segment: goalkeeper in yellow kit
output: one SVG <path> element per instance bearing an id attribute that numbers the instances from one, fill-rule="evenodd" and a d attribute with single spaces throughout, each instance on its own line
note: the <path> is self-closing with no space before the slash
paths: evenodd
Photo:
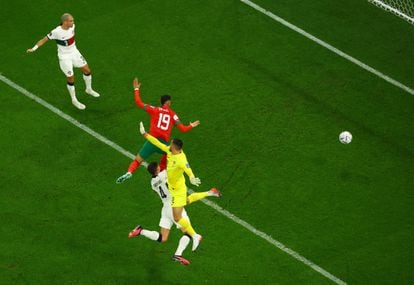
<path id="1" fill-rule="evenodd" d="M 202 236 L 196 233 L 188 219 L 182 216 L 182 214 L 184 207 L 187 203 L 187 188 L 185 182 L 184 171 L 190 179 L 190 183 L 198 187 L 201 183 L 200 179 L 194 175 L 187 160 L 186 156 L 182 149 L 183 143 L 180 139 L 173 139 L 168 147 L 157 139 L 146 132 L 142 122 L 140 122 L 140 132 L 148 141 L 163 151 L 167 154 L 167 183 L 172 196 L 172 205 L 174 222 L 181 226 L 182 231 L 191 236 L 193 241 L 192 250 L 195 251 L 199 244 L 202 238 Z M 198 193 L 202 195 L 204 193 Z"/>

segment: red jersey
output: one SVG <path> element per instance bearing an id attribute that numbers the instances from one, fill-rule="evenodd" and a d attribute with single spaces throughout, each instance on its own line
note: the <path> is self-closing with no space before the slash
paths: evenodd
<path id="1" fill-rule="evenodd" d="M 157 107 L 143 103 L 140 97 L 139 89 L 136 89 L 134 93 L 135 95 L 135 102 L 137 106 L 144 109 L 150 116 L 150 127 L 149 134 L 157 138 L 163 139 L 167 142 L 169 142 L 172 129 L 175 124 L 182 132 L 186 132 L 193 128 L 191 125 L 186 126 L 181 123 L 176 113 L 166 104 L 160 107 Z"/>

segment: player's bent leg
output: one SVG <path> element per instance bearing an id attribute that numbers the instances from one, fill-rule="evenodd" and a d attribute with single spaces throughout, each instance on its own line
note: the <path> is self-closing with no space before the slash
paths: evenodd
<path id="1" fill-rule="evenodd" d="M 72 59 L 67 58 L 65 59 L 60 59 L 59 61 L 59 65 L 62 71 L 65 75 L 67 79 L 67 88 L 71 98 L 72 104 L 77 108 L 83 111 L 86 107 L 84 104 L 80 103 L 76 97 L 74 82 L 73 64 L 71 60 Z"/>
<path id="2" fill-rule="evenodd" d="M 73 76 L 67 78 L 67 88 L 69 93 L 71 97 L 72 104 L 77 108 L 81 110 L 83 110 L 87 107 L 85 105 L 79 102 L 76 96 L 75 88 L 74 83 L 74 78 Z"/>
<path id="3" fill-rule="evenodd" d="M 202 236 L 196 233 L 190 222 L 187 218 L 182 216 L 183 208 L 184 207 L 178 207 L 180 206 L 175 207 L 173 203 L 173 214 L 174 220 L 178 225 L 180 225 L 182 231 L 186 233 L 190 236 L 192 237 L 193 242 L 192 251 L 195 251 L 198 247 L 202 239 Z M 174 203 L 176 199 L 174 199 Z"/>
<path id="4" fill-rule="evenodd" d="M 156 231 L 152 231 L 144 229 L 143 228 L 140 234 L 154 241 L 161 242 L 161 240 L 162 236 Z"/>
<path id="5" fill-rule="evenodd" d="M 192 237 L 195 235 L 196 235 L 196 233 L 192 226 L 190 222 L 187 218 L 181 216 L 179 219 L 176 219 L 175 215 L 174 214 L 174 219 L 177 224 L 181 227 L 182 231 L 186 232 L 188 234 Z"/>
<path id="6" fill-rule="evenodd" d="M 85 82 L 86 89 L 85 90 L 86 93 L 94 97 L 99 97 L 100 95 L 100 94 L 92 89 L 92 78 L 91 71 L 88 65 L 87 64 L 83 66 L 82 65 L 81 69 L 83 73 L 83 78 Z"/>
<path id="7" fill-rule="evenodd" d="M 168 241 L 170 230 L 165 228 L 161 227 L 160 232 L 161 238 L 161 242 L 164 243 Z"/>
<path id="8" fill-rule="evenodd" d="M 131 163 L 128 168 L 128 172 L 132 173 L 136 172 L 135 171 L 140 165 L 143 161 L 144 159 L 138 154 L 135 158 Z"/>
<path id="9" fill-rule="evenodd" d="M 190 204 L 194 202 L 198 201 L 208 196 L 209 196 L 208 191 L 204 191 L 206 192 L 195 192 L 191 194 L 187 197 L 187 203 Z"/>
<path id="10" fill-rule="evenodd" d="M 126 173 L 121 176 L 117 178 L 116 183 L 119 184 L 123 183 L 126 180 L 132 177 L 132 175 L 135 171 L 140 165 L 143 161 L 144 159 L 138 154 L 135 159 L 131 162 Z"/>
<path id="11" fill-rule="evenodd" d="M 65 79 L 67 79 L 67 83 L 73 85 L 74 85 L 75 80 L 74 76 L 69 76 Z"/>
<path id="12" fill-rule="evenodd" d="M 162 242 L 161 241 L 162 237 L 161 234 L 156 231 L 152 231 L 141 228 L 143 227 L 139 225 L 133 229 L 129 234 L 128 237 L 130 238 L 135 237 L 140 235 L 145 236 L 145 237 L 154 241 Z"/>
<path id="13" fill-rule="evenodd" d="M 159 167 L 160 165 L 160 171 L 164 170 L 165 168 L 166 170 L 167 160 L 167 155 L 165 154 L 163 154 L 160 160 Z"/>
<path id="14" fill-rule="evenodd" d="M 150 143 L 151 142 L 146 141 L 138 153 L 134 161 L 133 160 L 129 166 L 128 171 L 123 175 L 119 177 L 116 181 L 117 184 L 123 183 L 126 180 L 132 177 L 132 174 L 144 161 L 147 158 L 158 150 L 155 146 Z"/>
<path id="15" fill-rule="evenodd" d="M 179 244 L 174 255 L 175 256 L 182 256 L 183 254 L 183 252 L 187 247 L 190 242 L 191 238 L 188 234 L 184 234 L 181 238 L 179 242 Z"/>
<path id="16" fill-rule="evenodd" d="M 197 234 L 193 235 L 195 236 L 192 236 L 193 243 L 192 247 L 192 251 L 195 252 L 203 238 L 201 235 Z"/>
<path id="17" fill-rule="evenodd" d="M 182 217 L 182 213 L 184 208 L 182 207 L 175 207 L 171 208 L 173 209 L 173 217 L 175 222 L 178 223 L 178 222 Z"/>
<path id="18" fill-rule="evenodd" d="M 82 70 L 83 74 L 91 74 L 91 70 L 88 64 L 83 65 L 81 68 L 81 72 Z"/>
<path id="19" fill-rule="evenodd" d="M 185 187 L 181 189 L 175 189 L 174 192 L 176 193 L 172 193 L 172 203 L 173 217 L 175 222 L 180 226 L 183 231 L 187 233 L 191 236 L 195 235 L 195 232 L 190 222 L 187 218 L 182 215 L 184 207 L 187 203 L 186 189 Z"/>
<path id="20" fill-rule="evenodd" d="M 212 188 L 208 191 L 202 192 L 195 192 L 191 194 L 187 197 L 187 203 L 190 204 L 194 202 L 198 201 L 206 197 L 219 197 L 221 196 L 221 192 L 216 188 Z"/>

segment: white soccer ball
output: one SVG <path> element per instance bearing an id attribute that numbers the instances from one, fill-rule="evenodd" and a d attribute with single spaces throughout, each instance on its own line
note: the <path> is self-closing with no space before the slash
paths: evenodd
<path id="1" fill-rule="evenodd" d="M 351 143 L 352 139 L 353 138 L 351 133 L 348 131 L 342 131 L 344 132 L 340 133 L 339 137 L 339 141 L 344 144 L 348 144 Z"/>

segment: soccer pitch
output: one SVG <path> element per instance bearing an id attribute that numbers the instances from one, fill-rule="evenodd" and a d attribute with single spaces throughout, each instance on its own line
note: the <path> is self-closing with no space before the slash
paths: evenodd
<path id="1" fill-rule="evenodd" d="M 2 4 L 0 29 L 2 57 L 0 64 L 1 127 L 0 258 L 0 284 L 321 284 L 411 284 L 413 279 L 414 253 L 413 237 L 414 95 L 367 70 L 240 1 L 43 1 L 36 4 L 18 0 Z M 200 119 L 201 125 L 187 134 L 173 130 L 173 137 L 182 137 L 187 156 L 196 175 L 202 179 L 201 191 L 217 186 L 224 196 L 207 204 L 195 203 L 187 207 L 194 228 L 205 237 L 197 253 L 187 249 L 184 254 L 192 263 L 186 267 L 170 261 L 181 233 L 174 229 L 167 244 L 158 244 L 142 237 L 128 239 L 127 234 L 137 223 L 157 231 L 161 204 L 149 185 L 149 175 L 142 167 L 131 179 L 118 186 L 114 180 L 127 169 L 131 157 L 144 142 L 138 131 L 139 120 L 148 124 L 148 115 L 134 105 L 132 85 L 134 75 L 142 81 L 141 96 L 145 102 L 157 105 L 160 94 L 172 94 L 174 109 L 184 123 Z M 254 3 L 401 84 L 413 89 L 414 27 L 397 17 L 365 1 L 283 1 L 255 0 Z M 29 56 L 24 52 L 57 25 L 63 12 L 74 14 L 76 26 L 76 44 L 92 68 L 94 88 L 102 94 L 98 100 L 85 94 L 81 71 L 75 70 L 78 99 L 87 105 L 85 112 L 75 109 L 71 104 L 58 63 L 55 42 L 50 42 Z M 338 135 L 343 130 L 350 130 L 355 138 L 350 145 L 339 144 Z M 40 98 L 61 112 L 53 112 L 25 96 L 29 93 Z M 104 136 L 112 146 L 103 143 L 93 133 Z M 113 146 L 121 146 L 126 152 L 122 153 Z"/>

